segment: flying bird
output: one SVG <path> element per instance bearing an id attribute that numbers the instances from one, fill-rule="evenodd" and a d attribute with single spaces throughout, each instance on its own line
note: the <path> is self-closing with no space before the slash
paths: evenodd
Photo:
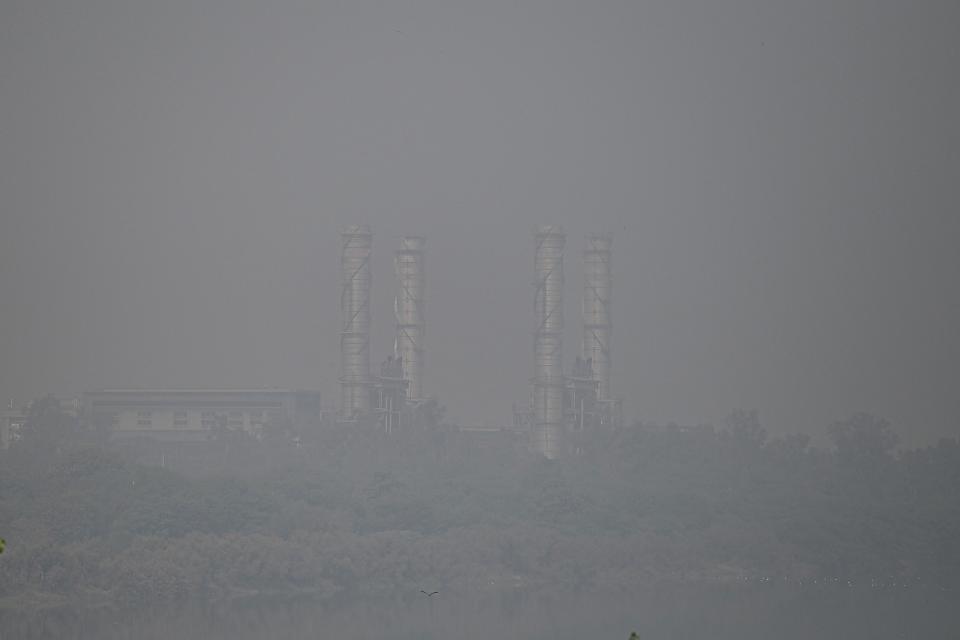
<path id="1" fill-rule="evenodd" d="M 429 593 L 423 590 L 420 590 L 420 592 L 430 597 L 439 593 L 438 591 L 429 592 Z"/>

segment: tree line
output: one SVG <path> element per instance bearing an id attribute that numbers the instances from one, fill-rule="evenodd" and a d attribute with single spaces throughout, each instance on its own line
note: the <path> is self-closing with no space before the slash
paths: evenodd
<path id="1" fill-rule="evenodd" d="M 636 424 L 597 432 L 576 457 L 560 462 L 538 459 L 507 434 L 478 443 L 435 419 L 390 437 L 373 428 L 320 431 L 268 442 L 235 441 L 210 449 L 208 463 L 181 469 L 144 464 L 98 435 L 85 433 L 52 401 L 36 403 L 20 441 L 0 455 L 0 528 L 8 546 L 0 561 L 0 603 L 22 603 L 23 597 L 101 601 L 126 606 L 260 594 L 300 594 L 323 599 L 397 594 L 426 585 L 452 591 L 519 589 L 543 592 L 641 589 L 660 580 L 758 584 L 768 579 L 810 585 L 858 583 L 885 589 L 924 584 L 952 588 L 960 574 L 960 445 L 955 438 L 915 450 L 898 450 L 895 429 L 880 418 L 861 413 L 829 427 L 832 449 L 813 448 L 805 435 L 770 438 L 755 412 L 737 411 L 721 429 Z"/>

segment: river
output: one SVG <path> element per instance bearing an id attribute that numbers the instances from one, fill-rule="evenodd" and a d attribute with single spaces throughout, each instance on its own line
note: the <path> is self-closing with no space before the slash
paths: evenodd
<path id="1" fill-rule="evenodd" d="M 441 592 L 430 598 L 416 591 L 393 599 L 330 603 L 259 597 L 218 604 L 185 604 L 133 611 L 79 608 L 66 606 L 27 611 L 0 611 L 0 636 L 3 640 L 82 639 L 176 640 L 195 638 L 199 640 L 310 639 L 319 638 L 405 640 L 543 639 L 560 640 L 612 638 L 626 640 L 633 630 L 644 640 L 677 639 L 748 640 L 831 638 L 851 640 L 960 638 L 960 616 L 956 594 L 938 587 L 917 585 L 853 586 L 842 584 L 796 586 L 773 581 L 746 585 L 663 584 L 632 593 L 595 593 L 546 596 L 520 591 L 508 591 L 478 595 Z"/>

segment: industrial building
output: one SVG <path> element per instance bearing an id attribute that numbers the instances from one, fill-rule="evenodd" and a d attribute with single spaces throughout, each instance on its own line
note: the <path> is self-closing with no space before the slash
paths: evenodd
<path id="1" fill-rule="evenodd" d="M 277 389 L 251 390 L 127 390 L 86 391 L 82 396 L 83 414 L 92 426 L 109 430 L 114 438 L 147 438 L 162 442 L 200 442 L 213 439 L 220 431 L 238 431 L 258 438 L 265 428 L 273 425 L 299 427 L 318 425 L 322 417 L 320 409 L 320 396 L 318 392 Z"/>
<path id="2" fill-rule="evenodd" d="M 370 372 L 370 292 L 372 284 L 371 258 L 373 238 L 369 227 L 365 225 L 353 225 L 341 230 L 341 285 L 340 298 L 341 320 L 340 347 L 340 379 L 341 393 L 340 418 L 345 421 L 354 421 L 371 409 L 372 383 Z"/>
<path id="3" fill-rule="evenodd" d="M 28 407 L 18 406 L 14 401 L 10 401 L 0 414 L 0 449 L 7 449 L 15 442 L 20 439 L 28 418 Z"/>
<path id="4" fill-rule="evenodd" d="M 405 414 L 404 410 L 407 405 L 407 397 L 409 382 L 405 379 L 402 359 L 390 356 L 381 364 L 379 375 L 374 382 L 374 414 L 385 433 L 390 434 L 401 425 L 401 419 Z"/>
<path id="5" fill-rule="evenodd" d="M 619 425 L 622 421 L 622 401 L 613 395 L 611 386 L 612 364 L 611 350 L 612 336 L 612 270 L 611 266 L 612 234 L 589 234 L 586 238 L 583 259 L 584 287 L 582 309 L 583 335 L 581 347 L 581 359 L 588 364 L 596 381 L 596 405 L 592 420 L 598 425 Z"/>
<path id="6" fill-rule="evenodd" d="M 373 247 L 373 235 L 368 225 L 351 225 L 341 229 L 340 299 L 341 321 L 340 346 L 340 371 L 341 403 L 337 420 L 343 424 L 375 420 L 388 434 L 397 428 L 411 409 L 426 401 L 423 382 L 425 365 L 425 238 L 418 236 L 403 236 L 394 259 L 397 292 L 394 305 L 395 335 L 393 351 L 381 365 L 378 376 L 370 372 L 371 291 L 372 287 L 371 259 Z"/>
<path id="7" fill-rule="evenodd" d="M 398 290 L 394 307 L 396 326 L 396 336 L 394 350 L 394 355 L 401 362 L 402 376 L 407 382 L 407 399 L 412 404 L 418 404 L 424 401 L 423 379 L 425 364 L 424 342 L 425 338 L 425 238 L 418 236 L 406 236 L 401 238 L 400 245 L 395 257 L 395 268 Z"/>
<path id="8" fill-rule="evenodd" d="M 563 287 L 564 283 L 563 260 L 566 237 L 560 225 L 545 225 L 536 231 L 534 312 L 535 316 L 534 349 L 535 371 L 533 382 L 533 410 L 532 447 L 550 459 L 561 456 L 564 425 L 564 397 L 566 382 L 562 362 L 563 340 Z"/>
<path id="9" fill-rule="evenodd" d="M 611 389 L 612 287 L 611 256 L 612 236 L 588 234 L 583 256 L 584 274 L 584 289 L 582 309 L 583 335 L 581 350 L 569 375 L 564 374 L 562 358 L 563 346 L 563 263 L 566 235 L 560 225 L 544 225 L 535 230 L 534 281 L 534 375 L 531 381 L 531 398 L 529 408 L 514 408 L 514 426 L 529 431 L 531 449 L 551 459 L 578 452 L 592 430 L 604 426 L 618 425 L 622 422 L 621 401 L 613 397 Z"/>
<path id="10" fill-rule="evenodd" d="M 543 225 L 534 231 L 534 300 L 533 365 L 529 405 L 514 409 L 513 433 L 527 440 L 532 450 L 550 459 L 579 453 L 596 429 L 622 423 L 621 403 L 612 392 L 612 235 L 587 234 L 583 251 L 582 337 L 578 354 L 568 373 L 564 368 L 564 256 L 567 238 L 561 225 Z M 426 361 L 426 300 L 425 237 L 402 236 L 394 255 L 395 295 L 394 306 L 395 336 L 393 348 L 376 372 L 370 370 L 373 233 L 368 225 L 345 226 L 340 233 L 340 402 L 333 421 L 341 425 L 377 425 L 388 435 L 410 423 L 418 408 L 428 399 L 424 384 Z M 109 427 L 116 438 L 147 437 L 160 441 L 205 441 L 221 430 L 241 431 L 258 437 L 269 424 L 319 424 L 322 418 L 318 393 L 286 390 L 114 390 L 83 394 L 84 415 L 96 426 Z M 0 446 L 9 443 L 16 416 L 5 421 Z"/>
<path id="11" fill-rule="evenodd" d="M 4 409 L 0 411 L 0 450 L 7 449 L 22 439 L 30 427 L 31 414 L 37 409 L 36 403 L 44 403 L 73 420 L 79 418 L 81 405 L 79 398 L 48 396 L 25 403 L 19 403 L 11 399 Z"/>
<path id="12" fill-rule="evenodd" d="M 584 283 L 580 353 L 568 375 L 563 366 L 564 313 L 563 309 L 565 233 L 560 225 L 544 225 L 535 230 L 534 275 L 534 365 L 529 406 L 514 410 L 514 428 L 526 434 L 533 450 L 551 459 L 579 451 L 593 429 L 621 423 L 621 402 L 613 396 L 611 387 L 612 293 L 611 251 L 613 238 L 608 234 L 588 234 L 583 254 Z M 376 422 L 387 434 L 402 426 L 407 415 L 428 397 L 424 390 L 425 350 L 425 239 L 420 236 L 402 236 L 394 260 L 397 291 L 394 306 L 396 333 L 392 353 L 381 365 L 378 376 L 370 372 L 370 343 L 373 233 L 367 225 L 350 225 L 341 230 L 341 261 L 340 406 L 337 420 L 342 423 Z"/>

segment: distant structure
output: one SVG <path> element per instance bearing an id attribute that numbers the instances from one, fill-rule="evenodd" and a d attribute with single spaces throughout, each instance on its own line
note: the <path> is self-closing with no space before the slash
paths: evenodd
<path id="1" fill-rule="evenodd" d="M 407 383 L 406 393 L 408 402 L 413 405 L 421 403 L 424 399 L 423 379 L 425 364 L 424 344 L 425 334 L 425 269 L 424 258 L 425 238 L 418 236 L 406 236 L 401 238 L 400 246 L 395 255 L 395 266 L 398 288 L 394 309 L 396 324 L 396 334 L 394 351 L 396 359 L 401 363 L 402 377 Z"/>
<path id="2" fill-rule="evenodd" d="M 25 403 L 19 403 L 11 399 L 0 412 L 0 450 L 9 448 L 22 440 L 30 427 L 30 416 L 37 406 L 37 403 L 47 403 L 51 406 L 56 407 L 58 411 L 72 419 L 78 419 L 81 411 L 81 402 L 79 398 L 73 397 L 55 397 L 51 395 L 47 395 Z"/>
<path id="3" fill-rule="evenodd" d="M 535 280 L 534 313 L 535 317 L 534 346 L 535 371 L 533 381 L 533 414 L 532 445 L 534 450 L 551 459 L 561 457 L 563 449 L 565 379 L 562 362 L 563 338 L 563 257 L 566 237 L 560 225 L 544 225 L 537 229 L 535 235 L 536 244 L 534 264 Z"/>
<path id="4" fill-rule="evenodd" d="M 384 432 L 389 435 L 400 426 L 407 395 L 408 381 L 404 378 L 403 363 L 401 359 L 390 356 L 381 364 L 379 374 L 374 383 L 374 405 L 379 425 L 383 428 Z"/>
<path id="5" fill-rule="evenodd" d="M 8 404 L 0 413 L 0 449 L 7 449 L 22 437 L 23 430 L 27 422 L 29 407 L 17 405 L 12 399 Z"/>
<path id="6" fill-rule="evenodd" d="M 583 256 L 584 280 L 584 290 L 582 310 L 583 318 L 582 360 L 590 365 L 597 383 L 596 400 L 598 406 L 597 418 L 600 424 L 620 424 L 621 402 L 614 399 L 611 387 L 612 360 L 611 355 L 612 327 L 612 279 L 611 260 L 612 234 L 588 234 Z"/>
<path id="7" fill-rule="evenodd" d="M 592 234 L 587 236 L 583 258 L 584 278 L 582 359 L 592 363 L 594 376 L 598 383 L 597 400 L 605 403 L 611 398 L 610 387 L 611 357 L 610 350 L 612 331 L 611 313 L 612 281 L 610 264 L 612 236 L 608 234 Z"/>
<path id="8" fill-rule="evenodd" d="M 460 429 L 463 434 L 477 435 L 499 443 L 505 431 L 514 439 L 527 440 L 532 449 L 550 460 L 583 452 L 597 428 L 622 424 L 621 402 L 612 391 L 612 234 L 588 234 L 583 253 L 582 340 L 579 353 L 568 375 L 563 368 L 564 311 L 563 307 L 565 232 L 560 225 L 547 225 L 534 229 L 534 365 L 529 402 L 522 408 L 514 407 L 514 428 L 478 427 Z M 372 267 L 373 235 L 369 226 L 356 224 L 341 228 L 340 281 L 340 401 L 334 422 L 352 425 L 379 425 L 387 435 L 414 423 L 425 400 L 425 237 L 412 235 L 401 236 L 394 263 L 397 286 L 394 310 L 396 332 L 393 350 L 375 373 L 370 368 Z M 322 418 L 318 393 L 281 390 L 119 390 L 84 393 L 84 414 L 94 425 L 108 427 L 115 437 L 144 436 L 163 441 L 207 440 L 220 431 L 244 431 L 257 436 L 269 423 L 318 423 Z M 17 438 L 25 415 L 11 408 L 0 417 L 0 447 L 6 447 Z"/>
<path id="9" fill-rule="evenodd" d="M 424 238 L 420 236 L 402 236 L 395 258 L 395 269 L 398 289 L 394 306 L 396 335 L 392 354 L 381 365 L 377 375 L 370 372 L 371 283 L 372 232 L 367 225 L 350 225 L 341 231 L 341 368 L 340 375 L 341 395 L 339 422 L 355 422 L 368 419 L 375 420 L 389 435 L 399 426 L 402 418 L 411 414 L 407 409 L 417 406 L 424 400 L 423 382 L 425 325 L 424 318 L 425 297 Z"/>
<path id="10" fill-rule="evenodd" d="M 90 425 L 108 432 L 113 439 L 146 438 L 159 442 L 204 442 L 212 439 L 220 432 L 242 432 L 255 437 L 261 436 L 264 428 L 272 425 L 296 427 L 318 425 L 321 419 L 320 392 L 277 389 L 243 390 L 163 389 L 146 390 L 121 389 L 87 392 L 82 395 L 83 414 Z"/>
<path id="11" fill-rule="evenodd" d="M 596 427 L 601 421 L 601 409 L 597 399 L 598 389 L 599 384 L 594 375 L 593 363 L 588 359 L 584 359 L 578 356 L 572 369 L 571 374 L 566 381 L 566 394 L 565 421 L 569 438 L 569 452 L 576 453 L 581 451 Z"/>
<path id="12" fill-rule="evenodd" d="M 550 459 L 581 452 L 594 431 L 601 426 L 616 426 L 622 423 L 621 401 L 613 397 L 611 387 L 612 288 L 611 257 L 612 236 L 608 234 L 587 235 L 584 256 L 583 338 L 580 352 L 569 375 L 564 375 L 562 363 L 563 303 L 562 293 L 564 281 L 563 262 L 565 234 L 559 225 L 545 225 L 536 230 L 534 311 L 536 324 L 534 335 L 535 368 L 528 410 L 514 406 L 514 428 L 529 433 L 532 449 Z"/>
<path id="13" fill-rule="evenodd" d="M 372 251 L 372 234 L 368 225 L 351 225 L 341 230 L 341 290 L 340 379 L 341 393 L 340 416 L 342 420 L 356 420 L 358 416 L 369 411 L 371 407 L 372 383 L 370 376 L 370 294 L 372 279 L 370 260 Z"/>

